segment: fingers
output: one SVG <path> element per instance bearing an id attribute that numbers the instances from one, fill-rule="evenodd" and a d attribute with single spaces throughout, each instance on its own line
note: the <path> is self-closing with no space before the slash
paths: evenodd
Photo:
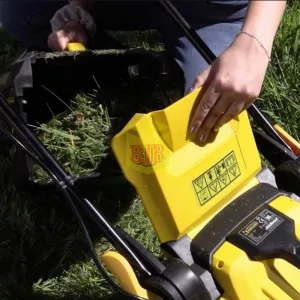
<path id="1" fill-rule="evenodd" d="M 255 100 L 259 96 L 266 71 L 267 66 L 265 60 L 261 62 L 261 54 L 254 51 L 253 54 L 247 47 L 242 49 L 240 44 L 238 47 L 232 45 L 228 48 L 203 72 L 196 78 L 193 87 L 196 88 L 202 87 L 201 92 L 201 97 L 199 103 L 195 103 L 195 110 L 191 114 L 190 130 L 195 133 L 197 139 L 201 142 L 206 142 L 212 131 L 216 130 L 248 108 Z"/>
<path id="2" fill-rule="evenodd" d="M 53 51 L 63 51 L 66 49 L 67 45 L 70 41 L 70 38 L 62 31 L 64 30 L 59 30 L 61 31 L 54 32 L 49 35 L 48 40 L 48 44 L 49 48 Z"/>
<path id="3" fill-rule="evenodd" d="M 68 43 L 72 42 L 76 42 L 81 43 L 86 46 L 87 46 L 88 42 L 88 37 L 86 32 L 84 28 L 81 24 L 76 21 L 69 21 L 61 30 L 51 33 L 48 38 L 48 44 L 49 48 L 53 51 L 62 51 L 66 50 L 67 46 Z"/>
<path id="4" fill-rule="evenodd" d="M 215 132 L 216 131 L 222 126 L 238 115 L 243 111 L 248 109 L 258 96 L 259 94 L 259 90 L 249 89 L 244 89 L 246 90 L 242 93 L 236 93 L 234 100 L 230 105 L 224 114 L 216 123 L 214 127 Z"/>
<path id="5" fill-rule="evenodd" d="M 216 76 L 213 78 L 214 75 L 210 67 L 205 70 L 201 75 L 196 78 L 194 85 L 196 88 L 200 85 L 204 86 L 204 92 L 199 103 L 196 108 L 192 115 L 190 127 L 190 132 L 198 132 L 198 137 L 202 143 L 205 141 L 215 123 L 216 123 L 222 114 L 226 111 L 232 100 L 234 94 L 234 90 L 231 86 L 227 86 L 228 84 L 226 80 L 226 77 Z"/>
<path id="6" fill-rule="evenodd" d="M 224 113 L 213 126 L 212 128 L 216 131 L 225 124 L 241 113 L 244 109 L 245 103 L 242 98 L 238 98 L 230 104 L 227 109 Z"/>
<path id="7" fill-rule="evenodd" d="M 237 116 L 243 111 L 245 110 L 253 103 L 254 99 L 249 99 L 248 98 L 246 102 L 244 97 L 238 94 L 229 94 L 225 95 L 223 94 L 215 105 L 209 113 L 209 114 L 198 131 L 197 136 L 200 142 L 205 142 L 208 138 L 212 131 L 218 131 L 220 127 L 221 127 L 225 124 L 230 121 Z"/>
<path id="8" fill-rule="evenodd" d="M 215 104 L 207 114 L 206 117 L 199 128 L 198 127 L 197 138 L 198 138 L 200 142 L 205 142 L 209 136 L 211 132 L 218 123 L 220 119 L 222 119 L 227 111 L 231 104 L 232 100 L 234 97 L 232 93 L 228 94 L 223 94 L 219 96 Z"/>
<path id="9" fill-rule="evenodd" d="M 250 101 L 246 102 L 243 108 L 243 110 L 246 110 L 252 105 L 256 98 L 254 98 Z"/>
<path id="10" fill-rule="evenodd" d="M 213 86 L 209 86 L 209 88 L 205 91 L 203 96 L 199 104 L 194 112 L 193 116 L 191 120 L 191 132 L 195 132 L 199 130 L 199 129 L 202 125 L 203 122 L 219 98 L 220 97 L 220 93 L 216 91 L 216 90 Z"/>
<path id="11" fill-rule="evenodd" d="M 211 84 L 210 79 L 212 77 L 211 70 L 211 65 L 200 74 L 200 75 L 196 77 L 193 84 L 192 89 L 202 88 L 202 90 L 198 97 L 202 97 L 196 102 L 200 102 L 198 103 L 193 113 L 192 117 L 190 121 L 190 131 L 193 132 L 197 131 L 200 127 L 203 121 L 211 109 L 217 101 L 220 95 L 215 85 Z"/>
<path id="12" fill-rule="evenodd" d="M 251 85 L 245 86 L 241 79 L 238 78 L 234 81 L 225 73 L 215 76 L 211 81 L 208 77 L 212 77 L 212 70 L 208 69 L 195 80 L 194 86 L 199 88 L 199 85 L 207 85 L 209 82 L 209 86 L 205 89 L 200 101 L 192 115 L 190 126 L 190 131 L 196 134 L 196 138 L 201 142 L 206 142 L 212 131 L 216 131 L 226 123 L 238 115 L 244 110 L 246 109 L 253 103 L 257 96 L 257 88 Z M 204 84 L 202 80 L 206 80 Z"/>
<path id="13" fill-rule="evenodd" d="M 196 77 L 193 83 L 191 90 L 198 89 L 196 88 L 204 87 L 205 83 L 208 83 L 209 81 L 209 77 L 211 69 L 211 65 L 207 67 L 200 75 Z"/>

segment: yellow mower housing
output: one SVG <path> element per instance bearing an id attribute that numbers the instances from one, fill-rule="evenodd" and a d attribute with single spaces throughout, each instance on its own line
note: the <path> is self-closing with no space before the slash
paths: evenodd
<path id="1" fill-rule="evenodd" d="M 300 285 L 298 280 L 300 276 L 297 244 L 300 237 L 300 204 L 289 194 L 278 190 L 267 169 L 262 167 L 260 156 L 258 152 L 247 113 L 243 112 L 239 116 L 223 126 L 209 142 L 200 145 L 189 131 L 189 118 L 199 92 L 197 90 L 163 110 L 153 112 L 146 114 L 136 114 L 119 134 L 114 137 L 112 147 L 123 172 L 136 189 L 156 231 L 162 245 L 167 245 L 166 249 L 177 251 L 175 245 L 181 242 L 187 249 L 178 250 L 177 255 L 190 264 L 195 263 L 210 271 L 220 289 L 220 299 L 228 300 L 269 299 L 300 299 Z"/>

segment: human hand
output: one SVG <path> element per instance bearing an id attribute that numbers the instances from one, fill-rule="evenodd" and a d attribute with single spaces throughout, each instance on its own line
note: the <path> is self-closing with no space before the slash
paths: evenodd
<path id="1" fill-rule="evenodd" d="M 198 97 L 199 101 L 191 117 L 190 130 L 195 133 L 200 142 L 205 142 L 209 136 L 213 131 L 217 131 L 220 127 L 235 117 L 252 104 L 260 93 L 269 62 L 269 58 L 265 51 L 256 40 L 246 35 L 238 35 L 230 47 L 226 50 L 205 70 L 196 78 L 191 90 L 202 87 Z"/>
<path id="2" fill-rule="evenodd" d="M 52 33 L 48 36 L 48 45 L 51 50 L 56 51 L 62 51 L 66 49 L 68 43 L 73 42 L 82 43 L 87 49 L 89 39 L 93 39 L 96 33 L 96 23 L 93 17 L 87 10 L 90 8 L 91 2 L 90 0 L 70 0 L 68 5 L 63 6 L 57 11 L 55 13 L 50 21 L 52 29 Z"/>
<path id="3" fill-rule="evenodd" d="M 53 51 L 62 51 L 66 50 L 68 43 L 75 42 L 77 42 L 83 44 L 86 48 L 88 44 L 88 36 L 86 30 L 83 25 L 78 22 L 74 20 L 71 21 L 67 22 L 64 27 L 60 30 L 52 32 L 49 36 L 48 39 L 48 44 L 49 48 Z"/>

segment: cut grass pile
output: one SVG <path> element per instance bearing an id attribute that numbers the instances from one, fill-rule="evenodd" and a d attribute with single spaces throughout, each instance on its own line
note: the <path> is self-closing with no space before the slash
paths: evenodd
<path id="1" fill-rule="evenodd" d="M 36 128 L 35 132 L 37 136 L 68 173 L 74 176 L 79 176 L 88 174 L 95 171 L 99 166 L 104 158 L 109 154 L 110 143 L 111 120 L 107 108 L 98 102 L 96 95 L 78 94 L 67 107 L 65 111 L 60 114 L 55 116 L 47 123 L 42 124 Z M 49 180 L 49 176 L 42 168 L 38 167 L 36 171 L 36 181 L 42 181 Z"/>
<path id="2" fill-rule="evenodd" d="M 87 299 L 112 299 L 107 285 L 99 275 L 88 255 L 83 236 L 76 223 L 61 201 L 55 197 L 49 195 L 33 196 L 16 189 L 10 181 L 11 159 L 14 147 L 4 139 L 0 150 L 1 162 L 0 191 L 0 298 L 4 300 L 45 299 L 53 300 L 68 299 L 72 300 Z M 110 122 L 104 106 L 92 105 L 92 98 L 80 95 L 76 100 L 70 110 L 54 118 L 47 124 L 41 125 L 38 134 L 49 149 L 58 156 L 65 168 L 72 172 L 81 174 L 93 170 L 101 160 L 105 151 Z M 299 5 L 297 1 L 288 8 L 276 39 L 272 59 L 260 97 L 256 103 L 271 120 L 278 123 L 297 138 L 300 137 L 300 114 L 299 99 L 300 89 L 299 85 L 300 67 L 299 55 L 300 51 L 300 38 Z M 118 224 L 155 254 L 160 256 L 159 245 L 152 227 L 138 198 L 128 186 L 119 191 L 97 191 L 94 200 L 96 206 L 100 207 L 113 223 Z M 98 232 L 91 227 L 94 244 L 99 254 L 111 247 L 109 243 L 102 239 Z M 10 52 L 11 43 L 8 42 L 1 50 L 0 62 L 6 62 Z M 143 40 L 143 46 L 154 45 Z M 97 134 L 102 137 L 102 141 L 98 140 Z M 99 130 L 99 123 L 105 125 Z M 92 110 L 92 115 L 84 115 Z M 82 128 L 84 123 L 88 128 Z M 92 138 L 93 129 L 95 134 Z"/>
<path id="3" fill-rule="evenodd" d="M 17 191 L 11 180 L 12 157 L 14 153 L 14 146 L 3 137 L 1 152 L 1 163 L 0 200 L 1 205 L 0 216 L 0 263 L 2 267 L 0 273 L 0 298 L 4 300 L 29 299 L 112 299 L 111 292 L 108 286 L 102 279 L 90 258 L 83 235 L 73 217 L 60 198 L 45 194 L 39 195 L 32 195 L 21 191 Z M 42 124 L 34 130 L 50 151 L 71 174 L 80 175 L 89 173 L 97 168 L 105 156 L 110 137 L 109 133 L 113 122 L 116 129 L 125 124 L 120 120 L 115 120 L 108 115 L 106 107 L 99 99 L 99 93 L 95 95 L 79 94 L 63 112 L 55 116 L 46 124 Z M 118 186 L 116 190 L 107 190 L 95 191 L 92 198 L 93 202 L 113 224 L 117 224 L 122 227 L 153 253 L 160 254 L 157 238 L 138 198 L 131 188 L 127 186 Z M 90 229 L 96 250 L 99 255 L 112 246 L 100 236 L 98 231 L 90 224 Z M 123 103 L 122 108 L 118 107 L 118 112 L 128 117 L 127 113 L 138 105 L 134 103 Z M 113 111 L 119 105 L 116 98 L 110 100 L 110 107 Z M 38 180 L 49 178 L 39 167 Z"/>

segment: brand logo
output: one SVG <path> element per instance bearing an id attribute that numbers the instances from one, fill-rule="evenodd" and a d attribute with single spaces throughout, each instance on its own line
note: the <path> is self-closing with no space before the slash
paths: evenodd
<path id="1" fill-rule="evenodd" d="M 145 167 L 150 166 L 154 166 L 163 161 L 164 161 L 165 157 L 164 150 L 164 145 L 162 144 L 147 144 L 143 146 L 139 144 L 132 144 L 134 145 L 130 145 L 130 160 L 131 162 Z"/>
<path id="2" fill-rule="evenodd" d="M 163 143 L 157 142 L 159 143 L 148 143 L 138 136 L 134 134 L 127 133 L 126 138 L 126 149 L 124 149 L 126 152 L 127 162 L 131 168 L 136 170 L 145 174 L 149 174 L 158 168 L 165 167 L 168 162 L 170 155 L 170 151 L 167 146 Z"/>

